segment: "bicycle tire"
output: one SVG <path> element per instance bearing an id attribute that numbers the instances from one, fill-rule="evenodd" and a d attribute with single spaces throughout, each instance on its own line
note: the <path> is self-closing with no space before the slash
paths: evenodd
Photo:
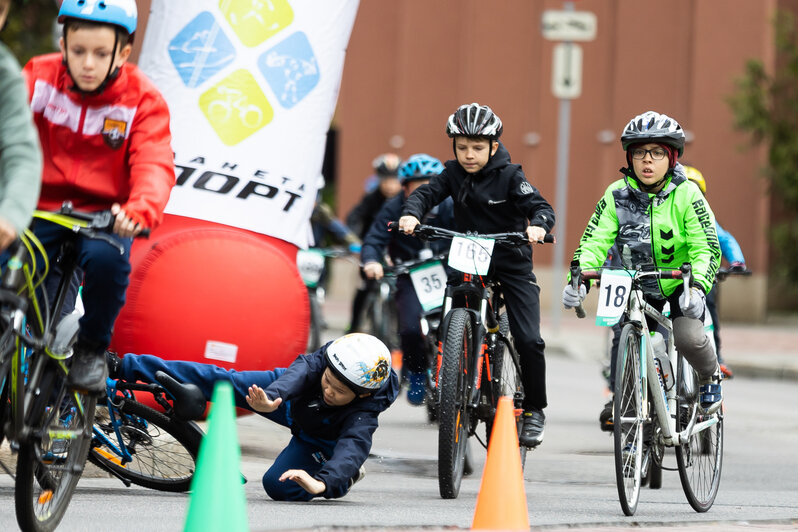
<path id="1" fill-rule="evenodd" d="M 118 452 L 107 446 L 100 438 L 94 437 L 89 454 L 89 460 L 101 468 L 142 487 L 167 492 L 184 492 L 189 490 L 196 467 L 196 461 L 203 435 L 202 431 L 194 422 L 175 419 L 147 406 L 132 400 L 125 400 L 121 407 L 122 432 L 124 443 L 134 460 L 122 465 Z M 119 446 L 119 442 L 110 426 L 97 422 L 107 408 L 100 407 L 95 422 L 95 429 L 104 432 L 114 445 Z"/>
<path id="2" fill-rule="evenodd" d="M 469 425 L 467 368 L 466 364 L 473 352 L 472 345 L 472 327 L 470 315 L 465 309 L 453 309 L 449 320 L 443 347 L 443 358 L 438 381 L 439 385 L 440 400 L 438 413 L 439 417 L 438 460 L 439 491 L 443 499 L 457 499 L 464 470 Z"/>
<path id="3" fill-rule="evenodd" d="M 643 424 L 642 413 L 643 405 L 640 361 L 641 335 L 634 325 L 628 323 L 622 328 L 617 354 L 613 414 L 614 452 L 616 481 L 620 503 L 624 514 L 628 516 L 634 515 L 638 504 L 642 478 L 643 444 Z"/>
<path id="4" fill-rule="evenodd" d="M 706 429 L 691 435 L 688 442 L 675 448 L 677 465 L 683 490 L 690 505 L 697 512 L 702 513 L 708 511 L 712 506 L 718 491 L 722 468 L 723 448 L 723 415 L 721 411 L 709 416 L 698 414 L 696 423 L 716 417 L 717 423 Z M 697 405 L 697 394 L 678 393 L 677 408 L 676 431 L 683 431 Z M 680 377 L 686 373 L 685 369 L 694 372 L 689 366 L 680 370 L 678 374 Z M 679 362 L 680 366 L 687 363 L 681 356 Z M 698 381 L 693 372 L 693 383 Z"/>
<path id="5" fill-rule="evenodd" d="M 307 347 L 307 352 L 315 352 L 321 345 L 321 323 L 322 319 L 321 308 L 319 304 L 314 289 L 312 292 L 308 290 L 310 320 L 309 335 Z"/>
<path id="6" fill-rule="evenodd" d="M 43 362 L 45 366 L 38 384 L 28 384 L 40 390 L 50 390 L 52 393 L 38 393 L 32 402 L 26 421 L 34 429 L 28 440 L 20 442 L 15 489 L 15 502 L 17 521 L 21 529 L 41 532 L 54 530 L 66 511 L 84 467 L 90 443 L 90 422 L 93 418 L 96 398 L 68 390 L 59 368 L 48 360 Z M 66 431 L 72 434 L 72 438 L 57 438 Z"/>
<path id="7" fill-rule="evenodd" d="M 438 402 L 436 382 L 437 364 L 437 343 L 428 335 L 425 339 L 425 353 L 427 372 L 426 370 L 425 391 L 425 405 L 429 424 L 438 422 Z M 431 331 L 429 335 L 434 335 Z"/>

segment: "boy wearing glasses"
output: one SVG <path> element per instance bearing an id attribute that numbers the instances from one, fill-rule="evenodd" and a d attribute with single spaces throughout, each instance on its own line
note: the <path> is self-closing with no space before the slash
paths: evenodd
<path id="1" fill-rule="evenodd" d="M 681 279 L 658 280 L 649 278 L 643 284 L 646 301 L 660 311 L 667 300 L 670 304 L 675 347 L 697 371 L 700 379 L 700 404 L 705 413 L 713 413 L 720 408 L 722 397 L 717 357 L 704 330 L 705 295 L 711 290 L 721 255 L 713 213 L 697 185 L 687 179 L 683 166 L 677 162 L 684 149 L 684 133 L 677 121 L 663 114 L 649 111 L 631 119 L 621 135 L 622 146 L 626 153 L 627 167 L 621 169 L 624 177 L 609 186 L 597 205 L 573 257 L 585 271 L 601 267 L 611 246 L 617 245 L 623 267 L 630 269 L 644 266 L 677 270 L 685 261 L 691 263 L 693 276 L 689 305 L 685 305 L 685 296 Z M 585 297 L 585 284 L 574 290 L 569 282 L 563 291 L 563 303 L 566 308 L 576 307 Z"/>

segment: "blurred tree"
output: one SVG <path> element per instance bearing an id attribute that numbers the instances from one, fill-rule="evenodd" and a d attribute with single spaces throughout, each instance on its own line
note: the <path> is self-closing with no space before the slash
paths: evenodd
<path id="1" fill-rule="evenodd" d="M 0 38 L 11 50 L 23 66 L 32 56 L 55 51 L 53 36 L 54 29 L 53 24 L 58 12 L 58 8 L 54 0 L 13 0 L 6 26 L 0 34 Z"/>
<path id="2" fill-rule="evenodd" d="M 769 182 L 773 209 L 771 231 L 772 249 L 769 294 L 769 307 L 775 310 L 795 310 L 798 305 L 798 36 L 792 12 L 779 11 L 773 20 L 776 51 L 776 63 L 772 73 L 768 73 L 761 60 L 749 60 L 746 65 L 744 76 L 736 81 L 736 90 L 728 100 L 734 114 L 736 127 L 751 134 L 754 144 L 766 143 L 768 153 L 768 164 L 763 173 Z"/>

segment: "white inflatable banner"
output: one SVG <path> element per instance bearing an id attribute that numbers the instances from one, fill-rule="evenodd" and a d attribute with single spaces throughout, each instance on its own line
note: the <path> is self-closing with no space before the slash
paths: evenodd
<path id="1" fill-rule="evenodd" d="M 164 94 L 170 109 L 177 182 L 165 211 L 169 213 L 211 221 L 264 233 L 306 248 L 309 235 L 309 221 L 319 183 L 327 133 L 337 98 L 346 50 L 359 0 L 153 0 L 139 65 Z"/>

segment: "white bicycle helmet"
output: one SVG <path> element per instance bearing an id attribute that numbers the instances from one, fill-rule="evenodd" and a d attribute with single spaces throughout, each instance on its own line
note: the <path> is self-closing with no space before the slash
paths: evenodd
<path id="1" fill-rule="evenodd" d="M 376 337 L 362 333 L 352 333 L 341 337 L 332 342 L 326 349 L 326 356 L 329 366 L 338 378 L 358 394 L 371 393 L 377 390 L 389 376 L 391 370 L 390 353 L 386 345 Z"/>
<path id="2" fill-rule="evenodd" d="M 446 132 L 449 137 L 486 137 L 492 140 L 496 140 L 501 136 L 503 129 L 502 123 L 499 117 L 494 113 L 490 107 L 476 103 L 461 106 L 449 117 L 446 127 Z"/>
<path id="3" fill-rule="evenodd" d="M 678 157 L 683 156 L 685 140 L 684 131 L 677 121 L 663 114 L 653 111 L 648 111 L 633 118 L 625 127 L 621 136 L 622 146 L 625 152 L 632 144 L 653 142 L 666 144 L 678 150 Z"/>

